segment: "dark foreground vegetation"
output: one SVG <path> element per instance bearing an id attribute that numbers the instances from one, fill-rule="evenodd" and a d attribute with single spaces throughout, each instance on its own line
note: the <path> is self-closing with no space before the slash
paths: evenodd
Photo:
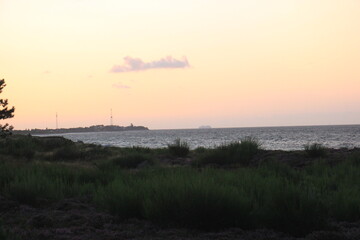
<path id="1" fill-rule="evenodd" d="M 90 239 L 109 239 L 164 238 L 219 239 L 289 239 L 303 237 L 307 239 L 360 239 L 360 149 L 327 149 L 318 144 L 305 146 L 303 151 L 264 151 L 255 139 L 247 138 L 211 149 L 200 148 L 190 151 L 187 143 L 177 140 L 164 149 L 151 149 L 139 147 L 127 148 L 104 147 L 90 144 L 75 143 L 60 137 L 47 137 L 13 136 L 0 140 L 0 218 L 0 239 Z M 174 231 L 169 234 L 169 229 L 188 229 Z"/>

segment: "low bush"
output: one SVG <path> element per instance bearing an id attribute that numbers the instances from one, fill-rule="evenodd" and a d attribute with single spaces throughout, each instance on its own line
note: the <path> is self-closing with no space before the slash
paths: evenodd
<path id="1" fill-rule="evenodd" d="M 308 144 L 304 145 L 304 149 L 308 156 L 313 158 L 317 158 L 326 156 L 326 149 L 322 144 L 316 143 L 312 143 L 314 144 Z"/>
<path id="2" fill-rule="evenodd" d="M 147 147 L 135 146 L 131 147 L 127 147 L 121 148 L 121 152 L 125 154 L 130 153 L 140 153 L 151 154 L 154 150 Z"/>
<path id="3" fill-rule="evenodd" d="M 12 137 L 11 137 L 4 139 L 2 139 L 0 143 L 0 153 L 7 154 L 12 156 L 24 158 L 28 159 L 32 159 L 33 158 L 35 154 L 35 150 L 38 149 L 38 142 L 35 140 L 30 136 L 16 136 Z"/>
<path id="4" fill-rule="evenodd" d="M 179 168 L 181 169 L 160 169 L 152 171 L 137 172 L 136 174 L 118 176 L 113 182 L 106 186 L 100 187 L 96 194 L 96 203 L 122 219 L 135 217 L 149 220 L 167 226 L 176 226 L 209 230 L 214 230 L 229 227 L 239 227 L 244 229 L 255 228 L 271 228 L 286 232 L 296 236 L 302 236 L 314 230 L 319 229 L 325 226 L 328 212 L 328 207 L 323 201 L 322 195 L 305 185 L 304 179 L 298 183 L 292 182 L 270 170 L 266 178 L 257 169 L 239 169 L 232 172 L 216 169 L 204 169 L 200 172 L 194 169 Z"/>
<path id="5" fill-rule="evenodd" d="M 137 218 L 159 223 L 161 225 L 205 229 L 218 229 L 230 227 L 239 227 L 245 229 L 269 228 L 288 233 L 295 236 L 303 236 L 314 230 L 325 229 L 328 221 L 348 221 L 355 222 L 360 220 L 360 192 L 359 188 L 360 176 L 359 155 L 331 166 L 321 159 L 302 169 L 294 169 L 287 165 L 269 161 L 257 167 L 232 169 L 230 170 L 211 168 L 196 169 L 189 167 L 149 168 L 128 171 L 120 168 L 135 168 L 154 156 L 142 153 L 128 152 L 119 159 L 105 159 L 108 165 L 106 168 L 93 168 L 89 165 L 81 166 L 65 163 L 48 163 L 21 161 L 0 161 L 0 195 L 13 199 L 25 204 L 38 205 L 49 202 L 50 203 L 68 197 L 91 196 L 96 205 L 123 219 Z M 230 163 L 239 163 L 239 157 L 244 155 L 251 158 L 260 148 L 244 144 L 246 150 L 242 150 L 241 142 L 225 145 L 205 152 L 218 151 L 219 155 L 228 157 Z M 224 160 L 214 158 L 215 163 Z M 252 153 L 240 155 L 241 151 Z"/>
<path id="6" fill-rule="evenodd" d="M 55 136 L 49 136 L 47 137 L 38 137 L 37 140 L 41 146 L 44 151 L 50 151 L 63 147 L 71 145 L 72 145 L 76 144 L 70 140 L 63 137 Z"/>
<path id="7" fill-rule="evenodd" d="M 196 161 L 197 164 L 202 165 L 213 164 L 218 165 L 235 164 L 239 164 L 245 166 L 249 165 L 250 162 L 254 155 L 259 152 L 260 148 L 260 144 L 256 139 L 251 137 L 243 138 L 240 142 L 233 142 L 226 144 L 220 146 L 214 149 L 204 152 L 204 154 L 200 155 Z"/>
<path id="8" fill-rule="evenodd" d="M 190 150 L 189 144 L 185 141 L 178 139 L 176 139 L 173 144 L 168 144 L 168 149 L 171 155 L 172 154 L 174 156 L 181 157 L 185 157 L 189 154 Z"/>
<path id="9" fill-rule="evenodd" d="M 124 179 L 117 177 L 116 179 L 107 185 L 99 188 L 96 192 L 94 196 L 94 200 L 100 207 L 108 210 L 112 214 L 117 216 L 121 219 L 137 218 L 142 219 L 143 217 L 143 210 L 142 206 L 143 196 L 141 196 L 142 189 L 140 189 L 132 184 L 124 181 Z"/>
<path id="10" fill-rule="evenodd" d="M 202 154 L 206 152 L 207 151 L 209 150 L 204 147 L 198 147 L 194 149 L 194 152 L 197 154 Z"/>
<path id="11" fill-rule="evenodd" d="M 84 146 L 81 153 L 82 156 L 81 157 L 85 160 L 99 159 L 103 159 L 108 157 L 112 155 L 111 148 L 93 144 L 89 144 L 85 146 Z"/>
<path id="12" fill-rule="evenodd" d="M 129 154 L 119 157 L 113 160 L 113 164 L 122 168 L 136 168 L 141 164 L 143 164 L 149 166 L 154 164 L 154 160 L 151 156 L 147 154 L 135 153 L 129 153 Z"/>
<path id="13" fill-rule="evenodd" d="M 144 217 L 152 221 L 167 225 L 171 225 L 208 230 L 217 230 L 226 227 L 236 227 L 249 228 L 251 224 L 250 214 L 251 212 L 251 203 L 248 195 L 235 186 L 221 184 L 202 174 L 187 172 L 178 172 L 174 171 L 159 178 L 155 177 L 146 182 L 146 186 L 144 206 Z"/>
<path id="14" fill-rule="evenodd" d="M 319 195 L 306 188 L 285 179 L 271 177 L 271 183 L 263 185 L 268 189 L 263 189 L 263 202 L 254 212 L 254 217 L 258 226 L 264 226 L 281 231 L 289 233 L 295 236 L 303 236 L 314 230 L 320 229 L 326 226 L 327 215 L 327 211 L 325 206 Z"/>
<path id="15" fill-rule="evenodd" d="M 65 161 L 79 159 L 82 157 L 83 157 L 83 151 L 78 147 L 74 145 L 67 145 L 65 146 L 60 148 L 54 152 L 53 157 L 54 160 L 61 160 Z"/>
<path id="16" fill-rule="evenodd" d="M 1 179 L 0 186 L 0 191 L 6 196 L 21 203 L 37 206 L 46 203 L 50 203 L 68 197 L 74 197 L 88 194 L 94 191 L 94 186 L 101 182 L 101 173 L 90 169 L 74 168 L 66 167 L 59 165 L 47 165 L 27 164 L 23 165 L 5 164 L 2 166 L 7 173 L 7 177 Z"/>
<path id="17" fill-rule="evenodd" d="M 18 177 L 8 185 L 5 191 L 10 198 L 15 200 L 23 204 L 36 205 L 42 200 L 51 201 L 57 200 L 62 198 L 61 194 L 58 190 L 55 182 L 51 181 L 50 183 L 46 177 L 38 175 L 31 175 L 26 176 L 22 177 Z"/>

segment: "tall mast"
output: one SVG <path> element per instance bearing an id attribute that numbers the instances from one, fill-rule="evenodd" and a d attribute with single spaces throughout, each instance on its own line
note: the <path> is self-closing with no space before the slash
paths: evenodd
<path id="1" fill-rule="evenodd" d="M 58 115 L 56 111 L 56 129 L 58 129 Z"/>
<path id="2" fill-rule="evenodd" d="M 111 127 L 113 124 L 113 120 L 112 109 L 110 109 L 110 123 Z"/>

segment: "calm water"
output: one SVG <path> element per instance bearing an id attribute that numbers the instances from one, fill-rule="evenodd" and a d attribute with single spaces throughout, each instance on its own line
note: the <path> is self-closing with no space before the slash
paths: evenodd
<path id="1" fill-rule="evenodd" d="M 200 146 L 207 147 L 213 147 L 225 143 L 239 140 L 247 136 L 252 136 L 258 139 L 265 149 L 273 149 L 290 150 L 303 149 L 304 144 L 317 142 L 323 144 L 328 147 L 335 148 L 348 147 L 346 148 L 360 147 L 360 125 L 345 125 L 343 126 L 312 126 L 290 127 L 269 127 L 247 128 L 229 128 L 207 129 L 164 130 L 136 131 L 114 132 L 82 133 L 78 133 L 60 134 L 63 136 L 74 141 L 82 141 L 86 143 L 92 143 L 123 147 L 136 146 L 140 146 L 153 148 L 166 147 L 168 143 L 172 143 L 177 138 L 187 141 L 193 149 Z"/>

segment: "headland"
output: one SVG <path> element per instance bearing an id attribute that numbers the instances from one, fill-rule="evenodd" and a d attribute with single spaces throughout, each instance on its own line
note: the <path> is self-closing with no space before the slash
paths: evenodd
<path id="1" fill-rule="evenodd" d="M 135 126 L 132 124 L 128 126 L 106 125 L 95 125 L 88 127 L 65 128 L 51 129 L 45 128 L 47 129 L 37 129 L 15 130 L 14 133 L 17 134 L 29 134 L 33 135 L 50 134 L 55 134 L 72 133 L 93 132 L 103 132 L 120 131 L 124 131 L 145 130 L 150 130 L 146 127 L 142 126 Z"/>

